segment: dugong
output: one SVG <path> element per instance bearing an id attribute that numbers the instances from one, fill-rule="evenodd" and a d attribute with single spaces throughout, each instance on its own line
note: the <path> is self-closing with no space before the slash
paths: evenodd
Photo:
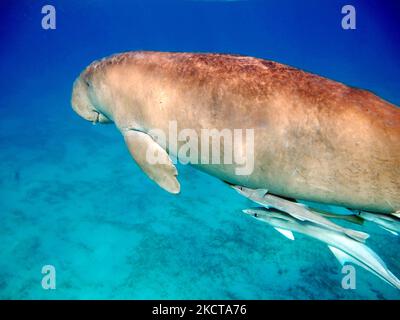
<path id="1" fill-rule="evenodd" d="M 163 188 L 172 193 L 179 193 L 180 189 L 175 165 L 170 157 L 185 141 L 173 142 L 169 136 L 163 145 L 150 133 L 154 128 L 168 133 L 171 121 L 175 121 L 178 132 L 187 128 L 199 134 L 202 129 L 230 130 L 239 129 L 252 129 L 254 144 L 252 152 L 246 156 L 253 156 L 253 170 L 247 175 L 237 174 L 235 163 L 191 163 L 197 168 L 228 183 L 256 189 L 263 188 L 274 195 L 342 206 L 352 209 L 380 213 L 394 213 L 400 209 L 400 109 L 370 92 L 352 87 L 282 64 L 248 56 L 221 54 L 153 52 L 138 51 L 118 54 L 91 63 L 73 83 L 72 108 L 82 117 L 90 122 L 114 123 L 122 134 L 133 158 L 146 174 Z M 147 160 L 146 153 L 151 148 L 164 162 L 152 163 Z M 202 154 L 200 143 L 198 153 Z"/>

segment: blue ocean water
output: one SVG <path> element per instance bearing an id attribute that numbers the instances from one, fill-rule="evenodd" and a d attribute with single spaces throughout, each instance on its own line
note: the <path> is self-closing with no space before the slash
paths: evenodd
<path id="1" fill-rule="evenodd" d="M 94 60 L 118 52 L 136 50 L 182 51 L 237 53 L 278 61 L 358 87 L 367 89 L 400 106 L 400 7 L 397 1 L 289 1 L 169 1 L 58 1 L 6 1 L 1 1 L 0 100 L 1 115 L 0 120 L 0 298 L 5 299 L 277 299 L 400 299 L 400 292 L 364 270 L 357 268 L 357 290 L 344 290 L 341 286 L 341 267 L 323 243 L 298 235 L 297 241 L 289 241 L 267 225 L 245 216 L 240 210 L 253 205 L 218 180 L 188 166 L 178 165 L 182 193 L 177 196 L 170 195 L 151 182 L 132 161 L 121 137 L 114 126 L 91 125 L 77 116 L 70 107 L 72 83 L 81 70 Z M 369 244 L 382 258 L 394 274 L 400 277 L 399 250 L 400 239 L 370 224 L 366 224 L 362 229 L 372 235 Z M 351 3 L 357 11 L 357 29 L 343 31 L 341 7 Z M 50 4 L 56 8 L 56 30 L 45 30 L 41 28 L 42 6 Z M 45 265 L 53 265 L 57 272 L 56 290 L 43 290 L 41 268 Z"/>

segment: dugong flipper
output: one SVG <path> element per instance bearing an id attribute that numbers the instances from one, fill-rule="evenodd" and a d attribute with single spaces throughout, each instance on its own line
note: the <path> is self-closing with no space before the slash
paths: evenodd
<path id="1" fill-rule="evenodd" d="M 175 194 L 180 192 L 180 185 L 176 177 L 178 174 L 177 170 L 166 151 L 157 143 L 153 139 L 151 136 L 143 132 L 131 130 L 126 130 L 123 134 L 127 147 L 132 157 L 149 178 L 156 182 L 160 187 L 171 193 Z M 150 158 L 151 155 L 157 155 L 157 162 L 153 164 Z"/>

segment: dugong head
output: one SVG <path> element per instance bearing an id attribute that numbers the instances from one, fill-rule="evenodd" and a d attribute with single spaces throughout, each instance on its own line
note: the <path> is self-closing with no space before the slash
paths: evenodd
<path id="1" fill-rule="evenodd" d="M 71 104 L 74 111 L 83 118 L 91 122 L 96 123 L 98 122 L 103 123 L 108 123 L 112 122 L 104 113 L 105 108 L 99 103 L 98 90 L 98 82 L 95 76 L 92 71 L 88 68 L 80 74 L 80 75 L 75 81 L 73 85 L 73 89 L 72 93 Z"/>

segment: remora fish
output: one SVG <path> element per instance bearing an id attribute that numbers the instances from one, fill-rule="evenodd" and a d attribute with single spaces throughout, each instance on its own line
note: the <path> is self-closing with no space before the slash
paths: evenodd
<path id="1" fill-rule="evenodd" d="M 363 232 L 345 228 L 332 222 L 326 218 L 323 217 L 319 214 L 309 209 L 306 205 L 290 201 L 284 199 L 270 194 L 264 189 L 251 189 L 240 186 L 233 186 L 233 188 L 241 194 L 253 201 L 267 208 L 273 207 L 278 210 L 283 211 L 302 221 L 309 221 L 319 225 L 344 234 L 358 241 L 364 242 L 370 236 Z"/>
<path id="2" fill-rule="evenodd" d="M 372 222 L 376 224 L 383 229 L 393 234 L 394 235 L 398 236 L 400 232 L 400 219 L 394 215 L 376 214 L 363 211 L 360 211 L 356 213 L 365 220 Z"/>
<path id="3" fill-rule="evenodd" d="M 356 264 L 369 271 L 396 288 L 400 290 L 400 280 L 393 274 L 388 269 L 386 265 L 377 254 L 366 245 L 343 235 L 335 231 L 321 227 L 311 222 L 297 220 L 286 214 L 272 209 L 257 208 L 255 209 L 245 209 L 243 212 L 261 221 L 266 222 L 288 238 L 294 240 L 292 231 L 300 233 L 316 239 L 327 244 L 329 248 L 343 266 L 347 261 Z"/>

